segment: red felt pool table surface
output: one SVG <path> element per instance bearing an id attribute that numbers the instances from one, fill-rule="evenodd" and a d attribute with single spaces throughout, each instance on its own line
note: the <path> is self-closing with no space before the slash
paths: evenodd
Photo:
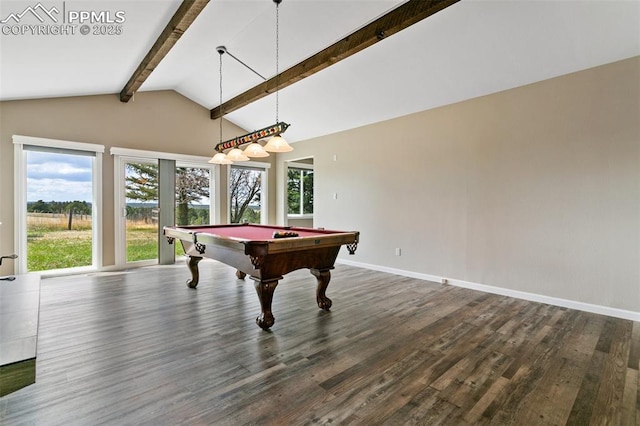
<path id="1" fill-rule="evenodd" d="M 189 231 L 196 233 L 204 233 L 229 238 L 235 238 L 245 240 L 261 241 L 272 240 L 274 232 L 281 232 L 288 231 L 297 233 L 299 237 L 312 237 L 324 235 L 328 235 L 342 232 L 338 231 L 304 228 L 271 226 L 248 224 L 242 224 L 240 225 L 214 225 L 198 227 L 188 227 Z"/>

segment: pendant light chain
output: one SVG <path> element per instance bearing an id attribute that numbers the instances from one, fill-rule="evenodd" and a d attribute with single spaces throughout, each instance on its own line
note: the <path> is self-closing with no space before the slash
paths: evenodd
<path id="1" fill-rule="evenodd" d="M 223 140 L 223 128 L 222 130 L 223 122 L 223 115 L 224 115 L 222 110 L 223 100 L 223 93 L 222 70 L 222 53 L 220 53 L 219 56 L 219 90 L 220 110 L 220 114 L 219 133 L 220 131 L 219 139 L 221 143 Z"/>
<path id="2" fill-rule="evenodd" d="M 275 122 L 278 123 L 279 121 L 279 62 L 279 2 L 276 1 L 276 118 Z"/>
<path id="3" fill-rule="evenodd" d="M 231 164 L 236 161 L 247 161 L 252 157 L 267 157 L 269 152 L 278 153 L 284 153 L 294 150 L 281 135 L 290 125 L 279 121 L 279 89 L 280 85 L 279 58 L 279 5 L 283 0 L 272 0 L 276 5 L 276 72 L 275 80 L 276 110 L 276 124 L 239 136 L 222 143 L 223 129 L 223 74 L 222 55 L 228 52 L 224 46 L 218 46 L 216 49 L 220 56 L 219 72 L 220 76 L 219 82 L 220 102 L 220 141 L 215 148 L 217 152 L 209 162 L 215 164 Z M 259 142 L 268 136 L 270 137 L 263 148 Z M 256 72 L 243 62 L 230 54 L 236 60 L 255 73 Z M 244 152 L 239 148 L 245 145 Z"/>

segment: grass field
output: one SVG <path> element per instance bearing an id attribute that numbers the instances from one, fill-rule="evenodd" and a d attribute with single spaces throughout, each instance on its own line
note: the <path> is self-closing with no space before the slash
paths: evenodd
<path id="1" fill-rule="evenodd" d="M 34 214 L 30 213 L 27 218 L 27 267 L 29 272 L 87 266 L 92 265 L 92 241 L 91 218 L 86 216 L 74 218 L 71 230 L 67 230 L 68 222 L 68 216 L 64 215 L 44 214 Z M 126 232 L 127 242 L 127 262 L 156 259 L 158 250 L 157 241 L 157 228 L 155 224 L 141 223 L 128 223 Z M 179 256 L 183 254 L 181 244 L 176 244 L 176 254 Z"/>

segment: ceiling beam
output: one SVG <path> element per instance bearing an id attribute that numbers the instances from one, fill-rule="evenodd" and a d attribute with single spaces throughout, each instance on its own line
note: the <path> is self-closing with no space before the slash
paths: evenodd
<path id="1" fill-rule="evenodd" d="M 216 119 L 223 115 L 243 107 L 276 91 L 282 89 L 322 70 L 414 24 L 459 1 L 460 0 L 410 0 L 405 3 L 321 51 L 262 83 L 227 101 L 210 111 L 211 119 Z"/>
<path id="2" fill-rule="evenodd" d="M 127 102 L 140 87 L 193 22 L 203 9 L 208 4 L 209 0 L 184 0 L 175 13 L 151 48 L 128 81 L 120 93 L 120 101 Z"/>

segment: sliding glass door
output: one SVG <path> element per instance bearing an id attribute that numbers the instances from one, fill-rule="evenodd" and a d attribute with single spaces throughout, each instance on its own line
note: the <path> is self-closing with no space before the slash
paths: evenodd
<path id="1" fill-rule="evenodd" d="M 125 205 L 124 209 L 125 223 L 125 241 L 126 263 L 145 261 L 155 261 L 158 255 L 158 165 L 156 160 L 148 160 L 136 159 L 134 160 L 125 160 L 124 167 L 124 181 Z"/>
<path id="2" fill-rule="evenodd" d="M 116 236 L 115 240 L 117 265 L 145 266 L 158 263 L 160 249 L 165 250 L 160 244 L 165 244 L 159 224 L 163 220 L 159 205 L 165 213 L 167 207 L 175 209 L 175 222 L 170 224 L 186 225 L 211 224 L 214 219 L 214 171 L 216 166 L 207 163 L 208 158 L 204 158 L 165 153 L 112 148 L 116 173 Z M 175 174 L 175 187 L 166 183 L 166 173 Z M 161 263 L 167 262 L 166 251 L 162 251 Z M 176 255 L 182 255 L 180 244 L 176 244 Z"/>

